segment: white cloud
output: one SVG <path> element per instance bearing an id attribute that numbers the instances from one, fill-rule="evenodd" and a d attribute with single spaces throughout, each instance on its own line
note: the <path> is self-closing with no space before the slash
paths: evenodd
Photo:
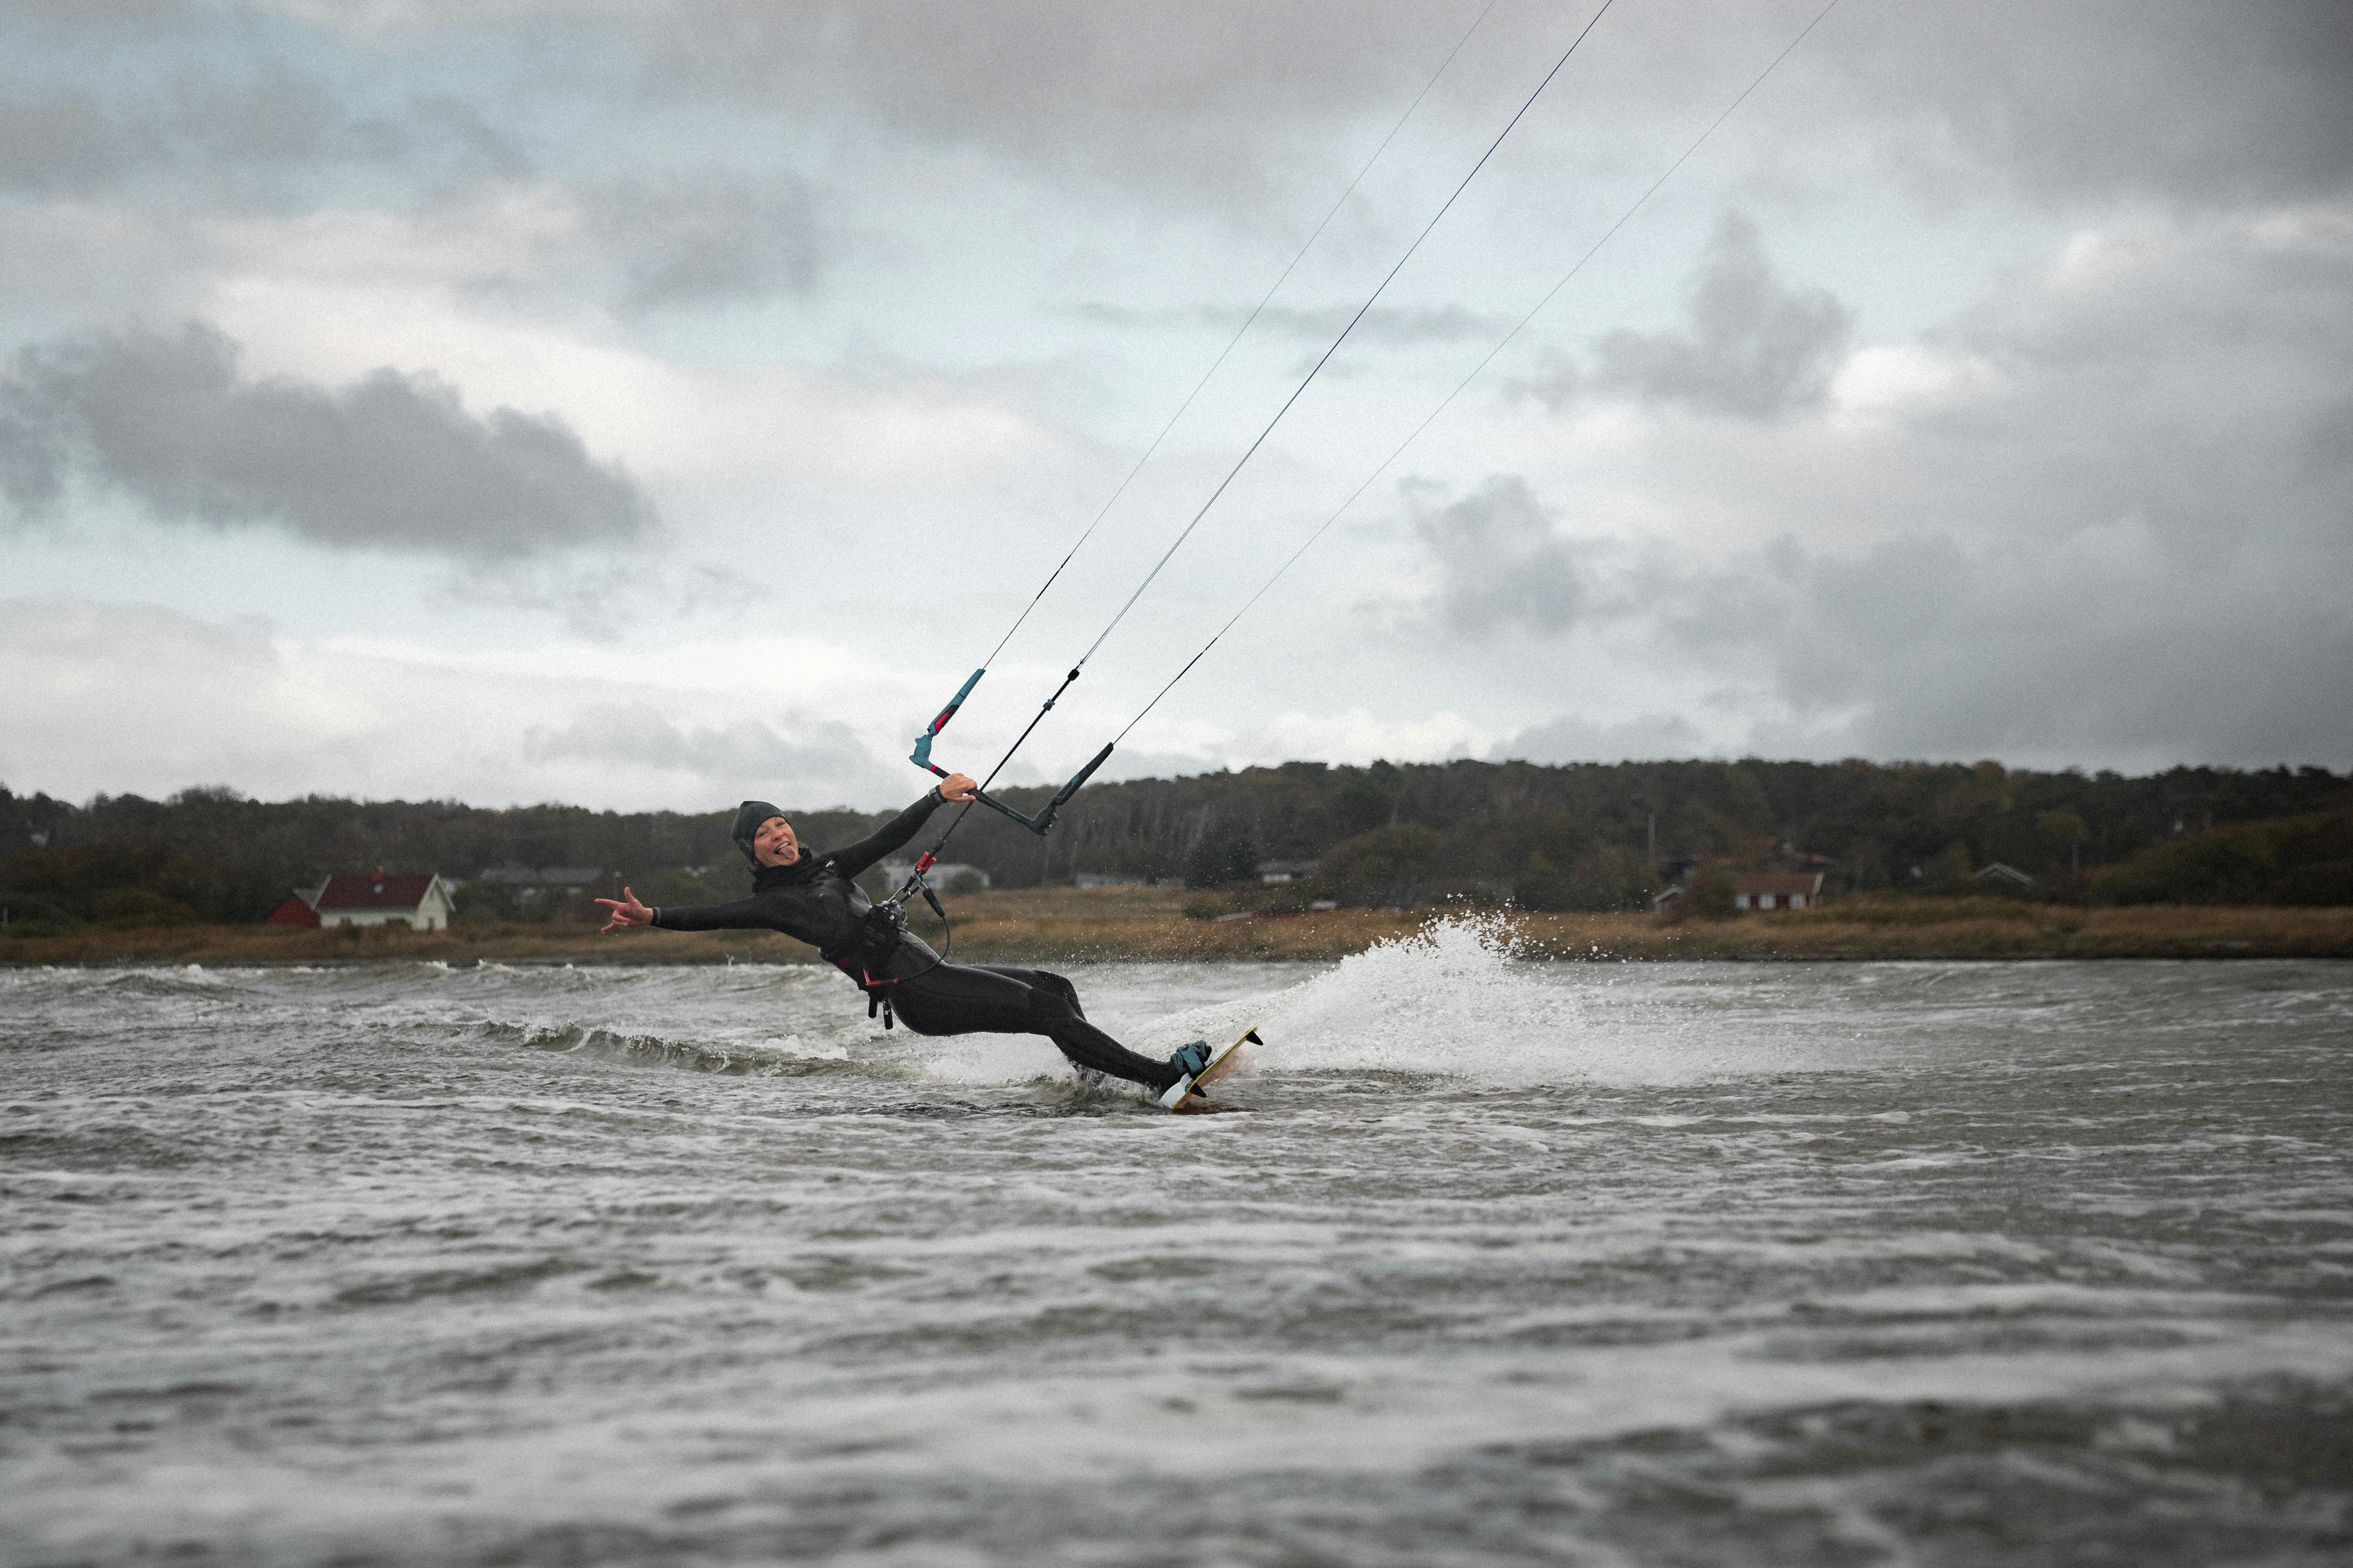
<path id="1" fill-rule="evenodd" d="M 1385 717 L 1359 706 L 1335 714 L 1289 710 L 1261 723 L 1231 724 L 1208 720 L 1148 720 L 1138 728 L 1136 742 L 1116 753 L 1101 776 L 1111 778 L 1169 776 L 1302 760 L 1362 764 L 1379 759 L 1394 761 L 1438 761 L 1484 754 L 1497 741 L 1493 731 L 1448 710 L 1414 718 Z"/>
<path id="2" fill-rule="evenodd" d="M 156 606 L 0 600 L 0 655 L 12 675 L 0 688 L 0 776 L 12 789 L 79 798 L 100 792 L 165 795 L 195 782 L 225 782 L 259 798 L 322 794 L 375 798 L 453 796 L 493 805 L 558 799 L 615 808 L 701 807 L 756 794 L 808 806 L 887 805 L 921 789 L 921 776 L 896 761 L 880 726 L 854 727 L 777 690 L 791 667 L 777 666 L 756 703 L 743 693 L 758 683 L 756 658 L 739 651 L 733 681 L 672 685 L 681 665 L 635 671 L 623 660 L 579 657 L 573 669 L 551 652 L 504 658 L 425 657 L 396 645 L 302 643 L 277 637 L 257 621 L 217 626 Z"/>
<path id="3" fill-rule="evenodd" d="M 1523 731 L 1493 749 L 1491 761 L 1516 760 L 1548 764 L 1585 762 L 1611 763 L 1628 760 L 1681 759 L 1725 755 L 1735 749 L 1715 742 L 1706 730 L 1683 714 L 1649 713 L 1627 719 L 1599 720 L 1570 713 Z"/>

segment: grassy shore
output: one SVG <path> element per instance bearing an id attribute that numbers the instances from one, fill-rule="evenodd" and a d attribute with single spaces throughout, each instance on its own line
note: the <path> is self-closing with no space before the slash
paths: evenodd
<path id="1" fill-rule="evenodd" d="M 1641 914 L 1524 914 L 1509 918 L 1528 955 L 1566 960 L 1776 960 L 2308 957 L 2353 958 L 2353 910 L 2155 906 L 2094 910 L 1992 900 L 1853 900 L 1821 909 L 1662 925 Z M 464 925 L 435 934 L 385 928 L 328 931 L 263 926 L 198 926 L 78 931 L 49 936 L 0 935 L 0 964 L 313 964 L 398 959 L 452 963 L 692 963 L 816 962 L 808 948 L 773 933 L 636 931 L 602 936 L 589 925 Z M 1110 959 L 1335 959 L 1419 929 L 1434 911 L 1353 910 L 1220 920 L 1187 918 L 1185 905 L 1201 900 L 1176 889 L 1118 888 L 1086 890 L 1054 889 L 985 893 L 949 900 L 955 921 L 955 958 L 972 961 Z"/>

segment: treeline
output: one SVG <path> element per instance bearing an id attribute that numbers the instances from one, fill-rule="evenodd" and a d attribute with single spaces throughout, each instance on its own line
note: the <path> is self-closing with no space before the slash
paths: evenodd
<path id="1" fill-rule="evenodd" d="M 1066 880 L 1081 870 L 1221 882 L 1262 859 L 1321 862 L 1306 890 L 1352 902 L 1414 902 L 1455 892 L 1509 897 L 1530 908 L 1608 910 L 1637 903 L 1695 863 L 1821 868 L 1832 891 L 1974 889 L 1976 872 L 1997 861 L 2022 870 L 2055 897 L 2094 896 L 2098 874 L 2158 847 L 2216 827 L 2353 805 L 2353 777 L 2316 768 L 2257 771 L 2184 767 L 2152 775 L 2010 771 L 1999 764 L 1813 763 L 1751 761 L 1551 765 L 1467 762 L 1360 767 L 1313 763 L 1090 788 L 1065 808 L 1051 837 L 1042 842 L 999 818 L 976 812 L 954 848 L 1006 886 Z M 1007 793 L 1029 809 L 1046 798 L 1041 791 Z"/>
<path id="2" fill-rule="evenodd" d="M 1546 765 L 1468 762 L 1357 767 L 1311 763 L 1092 786 L 1071 802 L 1044 840 L 985 810 L 966 816 L 944 858 L 977 865 L 1000 888 L 1069 881 L 1082 871 L 1209 885 L 1248 880 L 1264 861 L 1318 861 L 1314 876 L 1282 896 L 1397 904 L 1461 893 L 1542 909 L 1630 908 L 1694 864 L 1821 868 L 1832 890 L 1961 891 L 1996 860 L 2031 875 L 2047 897 L 2353 904 L 2353 851 L 2346 844 L 2353 777 L 2324 770 L 2178 768 L 2152 775 L 2011 771 L 1998 765 L 1746 762 Z M 225 789 L 193 789 L 163 802 L 104 795 L 82 805 L 0 792 L 0 903 L 46 921 L 259 920 L 292 889 L 338 870 L 433 868 L 463 879 L 501 865 L 596 867 L 660 889 L 669 901 L 735 896 L 742 889 L 729 813 L 614 813 L 552 805 L 491 811 L 448 802 L 250 801 Z M 837 846 L 869 831 L 890 815 L 806 810 L 793 815 L 806 842 Z M 1007 790 L 1008 800 L 1034 811 L 1050 790 Z"/>
<path id="3" fill-rule="evenodd" d="M 160 803 L 134 795 L 100 796 L 81 807 L 41 795 L 23 796 L 0 787 L 0 897 L 13 920 L 153 924 L 175 921 L 242 922 L 260 920 L 295 888 L 318 884 L 332 871 L 433 870 L 465 879 L 498 866 L 576 866 L 660 877 L 664 888 L 698 888 L 676 868 L 740 862 L 728 836 L 733 810 L 706 814 L 600 812 L 558 805 L 491 810 L 451 802 L 358 802 L 318 796 L 280 803 L 250 801 L 226 788 L 192 788 Z M 819 844 L 847 841 L 875 818 L 854 812 L 819 811 L 798 819 Z M 735 896 L 742 890 L 731 882 L 713 896 Z"/>

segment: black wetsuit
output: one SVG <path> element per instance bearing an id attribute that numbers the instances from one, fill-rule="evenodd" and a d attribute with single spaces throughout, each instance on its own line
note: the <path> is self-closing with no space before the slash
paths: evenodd
<path id="1" fill-rule="evenodd" d="M 1086 1021 L 1072 984 L 1060 975 L 1036 970 L 949 964 L 913 933 L 899 934 L 879 961 L 860 949 L 870 931 L 871 901 L 853 879 L 913 837 L 942 800 L 934 789 L 871 836 L 845 848 L 819 855 L 804 848 L 794 864 L 755 868 L 752 897 L 723 904 L 653 910 L 652 925 L 668 931 L 775 930 L 810 944 L 850 975 L 871 998 L 885 1000 L 913 1031 L 934 1037 L 980 1032 L 1044 1034 L 1073 1064 L 1165 1091 L 1181 1076 L 1177 1068 L 1134 1054 Z"/>

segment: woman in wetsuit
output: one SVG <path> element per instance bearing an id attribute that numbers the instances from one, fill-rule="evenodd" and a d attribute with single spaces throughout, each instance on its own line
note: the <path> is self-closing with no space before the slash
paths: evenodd
<path id="1" fill-rule="evenodd" d="M 977 1032 L 1044 1034 L 1075 1065 L 1146 1086 L 1159 1102 L 1182 1114 L 1211 1109 L 1190 1083 L 1208 1058 L 1206 1046 L 1188 1046 L 1164 1063 L 1134 1054 L 1086 1020 L 1073 987 L 1063 976 L 1038 970 L 949 964 L 908 930 L 895 906 L 876 908 L 855 881 L 857 876 L 907 843 L 942 803 L 968 799 L 976 786 L 967 775 L 955 773 L 869 837 L 840 850 L 818 855 L 801 844 L 781 811 L 765 801 L 744 801 L 733 824 L 733 839 L 754 868 L 754 893 L 747 899 L 709 906 L 649 908 L 625 888 L 623 900 L 598 899 L 611 915 L 603 931 L 645 926 L 679 931 L 758 929 L 776 931 L 810 944 L 853 979 L 889 1019 L 892 1011 L 917 1033 L 938 1036 Z"/>

